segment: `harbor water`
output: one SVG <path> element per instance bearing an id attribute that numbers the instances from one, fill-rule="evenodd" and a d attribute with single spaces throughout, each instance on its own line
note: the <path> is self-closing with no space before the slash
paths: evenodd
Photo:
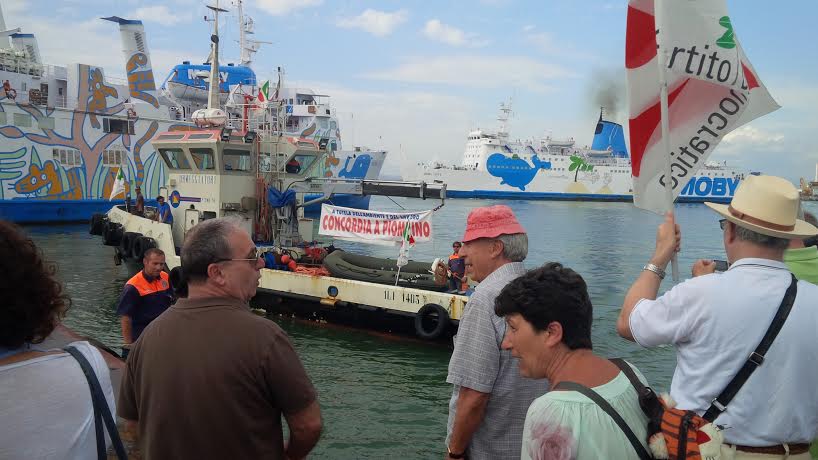
<path id="1" fill-rule="evenodd" d="M 318 391 L 325 424 L 324 436 L 310 458 L 340 459 L 381 458 L 441 458 L 443 454 L 450 386 L 445 381 L 451 348 L 393 336 L 280 317 L 271 317 L 289 334 Z M 529 254 L 526 264 L 530 269 L 549 261 L 558 261 L 582 274 L 589 286 L 594 308 L 593 344 L 596 352 L 609 357 L 624 357 L 636 365 L 657 389 L 667 390 L 676 361 L 671 346 L 645 350 L 617 336 L 615 325 L 624 294 L 652 253 L 659 216 L 635 209 L 630 203 L 534 202 L 509 202 L 529 234 Z M 54 264 L 74 302 L 64 322 L 78 333 L 96 338 L 117 350 L 122 342 L 115 305 L 124 284 L 131 275 L 125 265 L 115 266 L 112 248 L 101 245 L 100 238 L 88 234 L 86 225 L 29 226 L 25 228 Z M 677 220 L 682 228 L 682 251 L 678 258 L 682 281 L 690 276 L 690 267 L 697 258 L 726 259 L 716 215 L 703 205 L 676 205 Z M 415 245 L 409 258 L 426 261 L 449 255 L 452 242 L 461 237 L 470 208 L 497 203 L 475 200 L 449 200 L 433 217 L 433 242 Z M 394 210 L 420 210 L 434 208 L 438 202 L 373 197 L 371 209 Z M 341 243 L 337 247 L 381 257 L 397 257 L 397 248 Z M 670 288 L 673 284 L 669 275 L 662 284 L 662 291 Z M 818 203 L 805 203 L 807 209 L 818 212 Z"/>

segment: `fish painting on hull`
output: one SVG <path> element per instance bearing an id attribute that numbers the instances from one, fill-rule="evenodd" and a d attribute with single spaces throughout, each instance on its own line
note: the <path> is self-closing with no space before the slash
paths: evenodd
<path id="1" fill-rule="evenodd" d="M 350 170 L 349 166 L 349 162 L 353 159 L 350 157 L 347 158 L 344 165 L 344 169 L 338 173 L 338 177 L 342 177 L 350 179 L 364 179 L 372 161 L 371 155 L 363 154 L 357 156 Z"/>
<path id="2" fill-rule="evenodd" d="M 531 158 L 533 165 L 532 167 L 527 161 L 515 156 L 510 158 L 500 153 L 494 153 L 487 158 L 486 169 L 491 175 L 502 179 L 501 184 L 519 188 L 521 191 L 525 191 L 525 187 L 531 182 L 540 169 L 551 170 L 551 162 L 542 161 L 535 155 Z"/>

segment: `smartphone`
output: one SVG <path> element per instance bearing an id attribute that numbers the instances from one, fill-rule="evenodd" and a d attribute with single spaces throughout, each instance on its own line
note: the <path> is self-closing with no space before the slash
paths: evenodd
<path id="1" fill-rule="evenodd" d="M 724 272 L 728 270 L 729 266 L 728 262 L 723 260 L 714 260 L 715 266 L 715 271 L 718 272 Z"/>

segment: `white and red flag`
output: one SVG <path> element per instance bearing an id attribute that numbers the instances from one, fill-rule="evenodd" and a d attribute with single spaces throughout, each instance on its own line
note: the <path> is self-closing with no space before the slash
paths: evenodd
<path id="1" fill-rule="evenodd" d="M 746 56 L 734 31 L 724 0 L 629 0 L 627 18 L 626 47 L 626 62 L 629 96 L 629 120 L 634 202 L 637 207 L 661 213 L 670 207 L 665 189 L 666 164 L 670 163 L 670 181 L 674 200 L 688 181 L 699 169 L 726 134 L 740 126 L 779 107 L 762 83 Z M 660 58 L 667 83 L 669 135 L 669 150 L 663 146 L 660 97 L 661 79 Z"/>

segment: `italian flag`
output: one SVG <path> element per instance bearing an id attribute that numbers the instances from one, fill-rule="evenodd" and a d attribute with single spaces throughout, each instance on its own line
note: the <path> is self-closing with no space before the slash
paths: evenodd
<path id="1" fill-rule="evenodd" d="M 125 177 L 122 166 L 120 167 L 115 178 L 115 181 L 112 188 L 111 193 L 109 197 L 109 201 L 114 199 L 116 196 L 125 192 Z"/>
<path id="2" fill-rule="evenodd" d="M 269 90 L 270 84 L 269 80 L 268 80 L 263 83 L 263 85 L 259 88 L 258 99 L 261 102 L 265 102 L 269 101 Z"/>
<path id="3" fill-rule="evenodd" d="M 412 234 L 411 229 L 411 224 L 407 221 L 404 228 L 402 245 L 408 245 L 409 247 L 413 247 L 415 243 L 415 240 Z"/>

